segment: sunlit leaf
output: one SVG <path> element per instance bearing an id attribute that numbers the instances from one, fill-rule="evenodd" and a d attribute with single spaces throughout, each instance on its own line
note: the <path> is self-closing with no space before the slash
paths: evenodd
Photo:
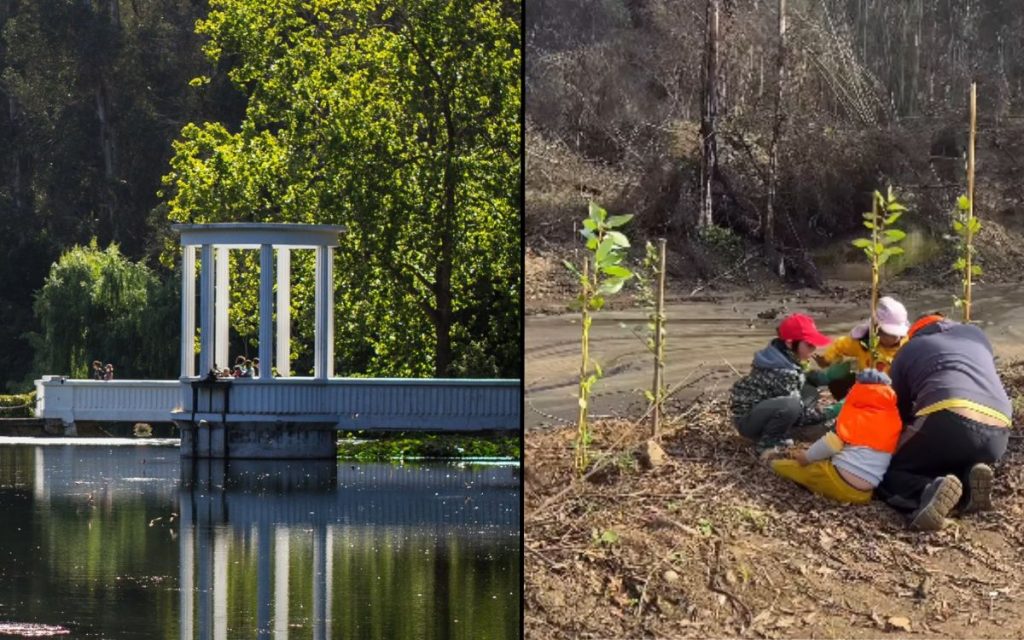
<path id="1" fill-rule="evenodd" d="M 598 290 L 600 294 L 608 295 L 612 295 L 619 292 L 624 284 L 625 280 L 621 278 L 610 278 L 601 284 Z"/>
<path id="2" fill-rule="evenodd" d="M 602 266 L 602 271 L 609 276 L 627 279 L 633 276 L 633 273 L 628 269 L 624 267 L 616 265 Z"/>
<path id="3" fill-rule="evenodd" d="M 616 246 L 623 248 L 627 248 L 631 245 L 625 235 L 620 232 L 614 231 L 609 231 L 607 234 L 607 238 L 612 240 Z"/>
<path id="4" fill-rule="evenodd" d="M 608 218 L 605 225 L 609 228 L 616 228 L 621 226 L 627 223 L 634 217 L 633 214 L 625 214 L 621 215 L 615 215 Z"/>

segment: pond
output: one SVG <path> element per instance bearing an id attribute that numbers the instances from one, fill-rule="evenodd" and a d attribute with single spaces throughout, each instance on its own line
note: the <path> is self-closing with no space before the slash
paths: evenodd
<path id="1" fill-rule="evenodd" d="M 139 441 L 67 440 L 0 439 L 0 621 L 57 625 L 69 629 L 73 638 L 277 638 L 519 638 L 521 614 L 520 470 L 517 466 L 435 464 L 403 465 L 320 462 L 182 462 L 175 446 L 137 445 Z"/>

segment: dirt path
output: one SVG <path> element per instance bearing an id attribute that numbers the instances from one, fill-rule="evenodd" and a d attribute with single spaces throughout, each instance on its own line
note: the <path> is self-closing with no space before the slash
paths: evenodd
<path id="1" fill-rule="evenodd" d="M 769 298 L 732 294 L 713 299 L 682 300 L 677 295 L 667 308 L 668 326 L 665 381 L 668 386 L 700 378 L 693 391 L 728 387 L 735 375 L 733 368 L 745 373 L 753 353 L 771 339 L 779 316 L 796 311 L 810 312 L 818 321 L 820 328 L 829 335 L 841 335 L 866 316 L 867 301 L 863 295 L 830 296 L 808 290 Z M 558 425 L 575 419 L 580 347 L 579 316 L 568 314 L 526 316 L 525 361 L 526 429 Z M 591 352 L 605 372 L 591 404 L 593 416 L 634 416 L 643 410 L 641 390 L 651 386 L 652 361 L 641 340 L 630 328 L 644 326 L 647 313 L 641 309 L 605 311 L 596 315 L 591 332 Z M 1008 360 L 1024 357 L 1024 290 L 1017 284 L 982 285 L 976 289 L 973 314 L 989 336 L 1000 358 Z M 947 291 L 915 289 L 911 282 L 892 288 L 913 315 L 935 309 L 950 309 L 951 294 Z"/>

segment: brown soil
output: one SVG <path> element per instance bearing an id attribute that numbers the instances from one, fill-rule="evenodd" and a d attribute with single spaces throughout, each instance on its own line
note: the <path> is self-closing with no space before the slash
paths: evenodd
<path id="1" fill-rule="evenodd" d="M 672 462 L 649 472 L 639 471 L 629 452 L 645 439 L 648 426 L 622 421 L 597 423 L 594 446 L 597 471 L 588 479 L 576 480 L 572 471 L 572 427 L 527 432 L 525 488 L 526 635 L 533 638 L 712 637 L 805 637 L 812 638 L 923 637 L 1007 637 L 1017 632 L 1024 610 L 1024 577 L 1018 569 L 1024 559 L 1024 441 L 1013 436 L 1008 454 L 996 468 L 996 511 L 952 520 L 941 533 L 914 533 L 905 529 L 903 515 L 880 503 L 857 507 L 837 505 L 774 476 L 730 426 L 722 397 L 705 396 L 667 408 L 673 425 L 663 442 Z M 1024 362 L 1004 367 L 1004 378 L 1014 400 L 1018 425 L 1024 417 Z"/>

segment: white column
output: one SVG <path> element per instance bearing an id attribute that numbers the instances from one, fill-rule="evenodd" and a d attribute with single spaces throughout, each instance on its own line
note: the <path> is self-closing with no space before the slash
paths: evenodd
<path id="1" fill-rule="evenodd" d="M 280 377 L 290 377 L 290 249 L 279 247 L 277 251 L 277 266 L 276 275 L 277 279 L 276 308 L 277 315 L 276 324 L 276 354 L 275 363 Z"/>
<path id="2" fill-rule="evenodd" d="M 290 548 L 288 527 L 279 526 L 275 528 L 274 553 L 274 640 L 287 640 L 289 628 L 289 564 Z"/>
<path id="3" fill-rule="evenodd" d="M 317 246 L 316 254 L 315 329 L 314 377 L 321 380 L 331 378 L 333 374 L 333 257 L 332 247 L 322 246 Z"/>
<path id="4" fill-rule="evenodd" d="M 216 278 L 215 285 L 216 304 L 215 354 L 214 363 L 222 369 L 233 366 L 229 360 L 229 329 L 228 312 L 230 296 L 229 261 L 229 250 L 225 247 L 216 247 Z"/>
<path id="5" fill-rule="evenodd" d="M 205 376 L 209 371 L 213 363 L 214 334 L 215 330 L 214 305 L 214 247 L 209 244 L 203 244 L 201 251 L 200 304 L 200 327 L 201 337 L 200 341 L 199 376 Z"/>
<path id="6" fill-rule="evenodd" d="M 182 264 L 181 303 L 181 360 L 180 375 L 183 378 L 195 376 L 195 358 L 194 345 L 195 323 L 195 246 L 183 246 Z"/>
<path id="7" fill-rule="evenodd" d="M 273 362 L 273 284 L 274 280 L 273 265 L 273 248 L 271 244 L 262 244 L 260 249 L 259 338 L 259 357 L 260 361 L 259 380 L 271 380 L 271 369 Z"/>

